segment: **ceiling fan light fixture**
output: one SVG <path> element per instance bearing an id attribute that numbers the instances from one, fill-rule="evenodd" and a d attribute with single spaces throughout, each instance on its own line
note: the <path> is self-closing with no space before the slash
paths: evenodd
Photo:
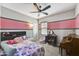
<path id="1" fill-rule="evenodd" d="M 50 8 L 51 6 L 52 5 L 47 5 L 45 8 L 41 9 L 42 7 L 42 5 L 35 3 L 32 4 L 36 7 L 37 11 L 31 12 L 32 13 L 38 13 L 38 15 L 41 15 L 39 13 L 44 13 L 42 14 L 48 15 L 48 13 L 46 12 L 42 12 Z"/>

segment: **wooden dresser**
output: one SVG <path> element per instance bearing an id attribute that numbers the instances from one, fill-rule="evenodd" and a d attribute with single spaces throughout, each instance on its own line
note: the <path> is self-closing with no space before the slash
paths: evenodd
<path id="1" fill-rule="evenodd" d="M 69 35 L 64 37 L 62 42 L 60 43 L 59 50 L 62 56 L 63 51 L 62 53 L 63 48 L 64 49 L 66 53 L 66 55 L 71 56 L 79 56 L 79 36 L 75 34 L 71 34 Z"/>

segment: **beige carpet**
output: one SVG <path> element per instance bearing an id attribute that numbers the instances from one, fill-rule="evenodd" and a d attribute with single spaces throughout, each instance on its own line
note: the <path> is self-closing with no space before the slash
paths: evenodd
<path id="1" fill-rule="evenodd" d="M 45 51 L 45 56 L 59 56 L 59 48 L 57 47 L 51 46 L 53 45 L 45 44 L 40 44 L 44 47 Z"/>

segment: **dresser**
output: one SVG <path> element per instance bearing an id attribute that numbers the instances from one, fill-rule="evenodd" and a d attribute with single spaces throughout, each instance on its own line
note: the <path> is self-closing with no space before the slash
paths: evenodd
<path id="1" fill-rule="evenodd" d="M 64 52 L 62 50 L 64 49 L 66 53 L 66 55 L 71 56 L 79 56 L 79 36 L 78 35 L 74 35 L 72 34 L 64 37 L 62 42 L 60 43 L 59 50 L 60 54 L 63 55 L 62 53 Z"/>
<path id="2" fill-rule="evenodd" d="M 56 36 L 49 35 L 47 36 L 45 36 L 45 42 L 51 45 L 56 46 L 57 46 L 57 36 L 55 35 Z"/>

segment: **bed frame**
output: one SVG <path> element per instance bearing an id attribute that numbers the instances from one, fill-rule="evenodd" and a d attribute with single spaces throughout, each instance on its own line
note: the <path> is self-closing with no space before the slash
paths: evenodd
<path id="1" fill-rule="evenodd" d="M 10 40 L 15 39 L 13 38 L 18 37 L 26 35 L 26 31 L 19 31 L 17 32 L 1 32 L 1 41 Z"/>

